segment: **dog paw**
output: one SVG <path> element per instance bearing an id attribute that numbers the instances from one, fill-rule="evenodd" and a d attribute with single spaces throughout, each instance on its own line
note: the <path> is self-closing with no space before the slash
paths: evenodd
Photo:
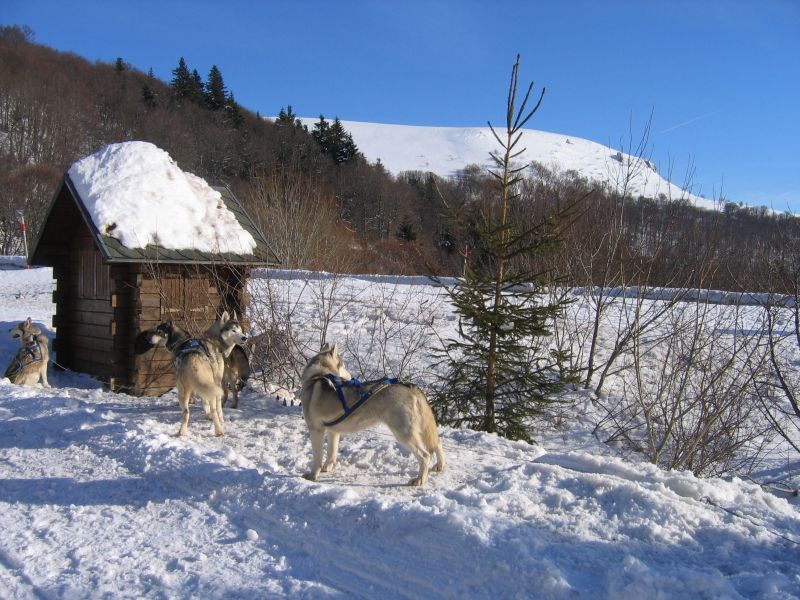
<path id="1" fill-rule="evenodd" d="M 326 463 L 326 464 L 322 466 L 321 471 L 326 473 L 331 471 L 336 463 Z"/>
<path id="2" fill-rule="evenodd" d="M 446 465 L 438 463 L 432 467 L 432 470 L 436 472 L 443 472 Z"/>
<path id="3" fill-rule="evenodd" d="M 424 485 L 425 481 L 420 477 L 416 477 L 416 478 L 411 479 L 408 483 L 409 486 L 414 487 L 419 487 Z"/>
<path id="4" fill-rule="evenodd" d="M 314 482 L 312 481 L 316 481 L 317 477 L 318 476 L 314 473 L 312 472 L 308 472 L 304 474 L 303 473 L 303 477 L 308 480 Z"/>

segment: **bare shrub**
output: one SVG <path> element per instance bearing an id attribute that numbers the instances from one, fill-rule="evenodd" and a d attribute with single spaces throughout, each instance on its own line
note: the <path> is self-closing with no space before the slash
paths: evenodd
<path id="1" fill-rule="evenodd" d="M 739 307 L 721 307 L 698 301 L 674 306 L 665 316 L 667 321 L 659 336 L 638 336 L 627 357 L 633 364 L 633 368 L 621 374 L 617 382 L 617 393 L 610 397 L 601 397 L 598 402 L 607 414 L 596 430 L 601 433 L 607 443 L 619 443 L 625 448 L 642 454 L 652 463 L 668 469 L 687 469 L 698 475 L 707 476 L 733 472 L 750 472 L 757 464 L 765 442 L 770 437 L 769 427 L 758 415 L 754 379 L 765 367 L 760 331 L 747 327 L 743 309 Z"/>
<path id="2" fill-rule="evenodd" d="M 353 239 L 341 220 L 340 208 L 323 184 L 298 171 L 286 170 L 276 170 L 270 174 L 253 178 L 254 191 L 247 200 L 261 229 L 286 268 L 315 269 L 323 268 L 339 272 L 350 272 L 356 258 Z"/>
<path id="3" fill-rule="evenodd" d="M 442 304 L 442 298 L 431 292 L 434 288 L 424 288 L 393 283 L 377 283 L 369 288 L 367 297 L 360 303 L 359 320 L 360 326 L 349 329 L 344 342 L 345 349 L 352 357 L 352 369 L 365 379 L 379 378 L 387 375 L 399 378 L 410 377 L 420 384 L 430 380 L 430 373 L 426 373 L 426 366 L 431 364 L 430 348 L 435 341 L 434 325 Z"/>

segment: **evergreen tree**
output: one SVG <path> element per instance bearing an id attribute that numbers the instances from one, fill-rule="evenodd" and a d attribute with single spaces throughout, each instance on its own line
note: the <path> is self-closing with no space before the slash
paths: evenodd
<path id="1" fill-rule="evenodd" d="M 172 71 L 173 77 L 170 83 L 173 99 L 179 103 L 184 100 L 189 100 L 195 102 L 199 102 L 202 98 L 203 85 L 202 80 L 196 70 L 190 72 L 183 57 L 180 57 L 178 67 Z"/>
<path id="2" fill-rule="evenodd" d="M 323 152 L 328 153 L 330 145 L 330 124 L 325 120 L 324 115 L 320 114 L 319 121 L 313 125 L 311 134 L 313 138 L 320 146 Z"/>
<path id="3" fill-rule="evenodd" d="M 531 441 L 530 420 L 551 403 L 563 384 L 557 379 L 559 357 L 550 353 L 546 339 L 549 334 L 549 324 L 565 309 L 565 302 L 549 302 L 542 286 L 553 282 L 535 266 L 543 255 L 557 246 L 561 230 L 559 226 L 574 210 L 576 203 L 547 219 L 524 229 L 512 218 L 513 204 L 517 200 L 522 168 L 512 167 L 512 160 L 522 152 L 516 149 L 523 127 L 540 106 L 544 95 L 544 89 L 532 110 L 526 110 L 533 84 L 530 85 L 519 110 L 515 107 L 519 64 L 519 56 L 512 71 L 507 107 L 505 131 L 496 131 L 489 123 L 502 151 L 490 154 L 496 168 L 489 171 L 497 183 L 496 201 L 482 212 L 472 225 L 473 234 L 489 268 L 481 270 L 467 266 L 463 280 L 457 286 L 445 287 L 459 317 L 458 337 L 446 340 L 440 363 L 446 367 L 447 375 L 432 399 L 432 405 L 443 423 L 466 426 L 510 438 Z"/>
<path id="4" fill-rule="evenodd" d="M 238 104 L 235 100 L 234 95 L 231 93 L 228 97 L 227 103 L 224 110 L 228 119 L 235 129 L 239 127 L 244 123 L 244 117 Z"/>
<path id="5" fill-rule="evenodd" d="M 399 239 L 406 242 L 412 242 L 417 239 L 417 235 L 414 230 L 413 226 L 407 216 L 404 216 L 401 222 L 395 235 Z"/>
<path id="6" fill-rule="evenodd" d="M 148 83 L 142 86 L 142 101 L 147 108 L 155 108 L 157 105 L 157 101 L 155 93 Z"/>
<path id="7" fill-rule="evenodd" d="M 204 100 L 204 85 L 201 77 L 196 69 L 193 69 L 191 75 L 190 81 L 189 98 L 200 105 Z"/>
<path id="8" fill-rule="evenodd" d="M 358 150 L 354 142 L 350 133 L 345 130 L 339 118 L 336 117 L 330 129 L 330 148 L 328 152 L 338 164 L 349 162 L 357 156 Z"/>
<path id="9" fill-rule="evenodd" d="M 151 84 L 155 79 L 152 68 L 148 72 L 147 82 L 142 87 L 142 100 L 146 107 L 149 109 L 155 108 L 158 103 L 156 94 Z"/>
<path id="10" fill-rule="evenodd" d="M 332 125 L 325 120 L 324 115 L 320 115 L 320 121 L 315 124 L 311 134 L 320 146 L 323 152 L 332 158 L 338 164 L 346 163 L 354 159 L 358 154 L 358 150 L 350 134 L 344 128 L 338 117 L 336 117 Z"/>
<path id="11" fill-rule="evenodd" d="M 205 103 L 208 108 L 215 111 L 224 109 L 228 101 L 228 93 L 223 80 L 222 74 L 216 65 L 212 65 L 205 88 L 204 93 Z"/>
<path id="12" fill-rule="evenodd" d="M 308 130 L 302 123 L 298 116 L 294 113 L 291 105 L 288 105 L 286 110 L 282 107 L 275 122 L 277 125 L 284 126 L 290 126 L 299 129 Z"/>

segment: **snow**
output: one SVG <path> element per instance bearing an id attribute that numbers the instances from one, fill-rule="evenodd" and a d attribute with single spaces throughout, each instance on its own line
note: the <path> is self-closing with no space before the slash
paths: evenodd
<path id="1" fill-rule="evenodd" d="M 686 472 L 667 472 L 633 458 L 624 459 L 591 436 L 591 402 L 585 392 L 573 391 L 580 410 L 566 429 L 541 436 L 539 446 L 509 441 L 487 434 L 444 427 L 441 432 L 449 467 L 422 489 L 403 486 L 417 466 L 383 427 L 343 438 L 338 467 L 314 484 L 300 477 L 310 462 L 310 446 L 299 406 L 285 406 L 255 384 L 243 389 L 238 410 L 226 410 L 226 436 L 216 439 L 199 406 L 194 407 L 188 437 L 176 438 L 179 413 L 174 391 L 160 398 L 136 398 L 104 391 L 90 377 L 51 369 L 52 389 L 19 387 L 0 381 L 0 598 L 329 598 L 800 598 L 800 518 L 797 498 L 779 498 L 751 482 L 735 478 L 699 479 Z M 320 278 L 312 285 L 296 273 L 270 279 L 277 297 L 290 301 L 305 324 L 316 319 L 312 288 L 354 298 L 329 327 L 329 340 L 349 340 L 348 348 L 357 348 L 371 318 L 404 321 L 406 330 L 415 311 L 432 305 L 438 328 L 452 326 L 433 286 L 410 282 L 400 285 L 361 278 Z M 30 315 L 50 336 L 52 277 L 50 269 L 0 271 L 0 319 L 7 328 Z M 0 348 L 10 357 L 12 340 L 0 335 Z M 392 300 L 377 317 L 375 302 Z M 254 303 L 258 298 L 259 279 L 252 282 Z"/>
<path id="2" fill-rule="evenodd" d="M 354 142 L 367 159 L 373 162 L 379 159 L 386 169 L 395 174 L 405 171 L 428 171 L 449 178 L 468 165 L 474 164 L 484 167 L 493 167 L 489 152 L 498 152 L 499 145 L 488 127 L 478 128 L 434 127 L 382 124 L 351 121 L 341 121 L 344 128 L 352 135 Z M 702 208 L 717 209 L 717 203 L 686 191 L 662 177 L 652 163 L 598 143 L 577 137 L 525 128 L 520 145 L 525 151 L 516 159 L 521 164 L 535 161 L 556 172 L 573 171 L 592 182 L 603 184 L 634 197 L 658 198 L 663 194 L 666 198 L 686 200 Z M 319 119 L 304 118 L 300 120 L 311 129 Z"/>
<path id="3" fill-rule="evenodd" d="M 117 238 L 125 246 L 131 248 L 145 248 L 149 243 L 176 250 L 197 250 L 202 252 L 252 254 L 256 245 L 252 236 L 242 228 L 235 216 L 225 205 L 219 192 L 210 187 L 203 179 L 180 169 L 167 152 L 150 143 L 135 141 L 108 145 L 97 152 L 74 163 L 68 172 L 96 227 L 103 234 Z"/>

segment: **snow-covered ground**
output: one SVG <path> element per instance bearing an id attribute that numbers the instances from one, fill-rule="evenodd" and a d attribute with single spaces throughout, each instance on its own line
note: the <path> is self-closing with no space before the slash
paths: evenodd
<path id="1" fill-rule="evenodd" d="M 105 392 L 87 376 L 50 370 L 54 389 L 23 388 L 0 382 L 0 598 L 263 598 L 267 597 L 474 598 L 800 598 L 800 517 L 797 498 L 780 498 L 745 480 L 699 479 L 685 472 L 666 472 L 646 463 L 618 458 L 591 435 L 589 399 L 576 391 L 580 417 L 563 430 L 541 436 L 536 447 L 470 431 L 441 428 L 449 467 L 421 490 L 404 487 L 416 465 L 383 428 L 343 438 L 338 468 L 314 484 L 302 478 L 311 454 L 299 406 L 285 406 L 253 385 L 243 392 L 238 411 L 226 410 L 226 436 L 217 439 L 197 406 L 186 438 L 176 438 L 179 414 L 174 392 L 159 398 L 137 398 Z M 49 329 L 52 285 L 49 269 L 0 271 L 0 321 L 8 327 L 28 316 Z M 419 306 L 435 304 L 430 288 L 411 294 L 412 283 L 386 296 L 370 280 L 330 280 L 352 295 L 351 316 L 375 310 L 372 321 L 410 323 Z M 351 349 L 375 347 L 366 321 L 333 319 L 328 329 L 330 340 L 347 338 Z M 302 297 L 311 287 L 290 280 L 276 281 L 277 298 L 291 300 L 299 317 L 310 321 L 316 302 Z M 453 326 L 441 305 L 428 314 L 444 327 Z M 416 339 L 408 329 L 383 340 Z M 14 344 L 0 336 L 0 348 L 9 357 Z"/>
<path id="2" fill-rule="evenodd" d="M 434 173 L 443 177 L 451 176 L 468 165 L 491 166 L 490 152 L 497 152 L 499 145 L 489 128 L 432 127 L 382 124 L 342 120 L 343 127 L 351 134 L 356 145 L 369 161 L 379 160 L 391 173 L 414 170 Z M 685 199 L 702 208 L 718 208 L 715 202 L 684 190 L 684 182 L 679 180 L 677 185 L 661 175 L 652 162 L 636 158 L 620 150 L 578 137 L 526 128 L 519 146 L 525 150 L 517 159 L 521 164 L 535 161 L 556 172 L 573 171 L 591 181 L 609 185 L 611 189 L 622 190 L 634 197 Z M 311 129 L 319 119 L 305 118 L 300 120 Z"/>

